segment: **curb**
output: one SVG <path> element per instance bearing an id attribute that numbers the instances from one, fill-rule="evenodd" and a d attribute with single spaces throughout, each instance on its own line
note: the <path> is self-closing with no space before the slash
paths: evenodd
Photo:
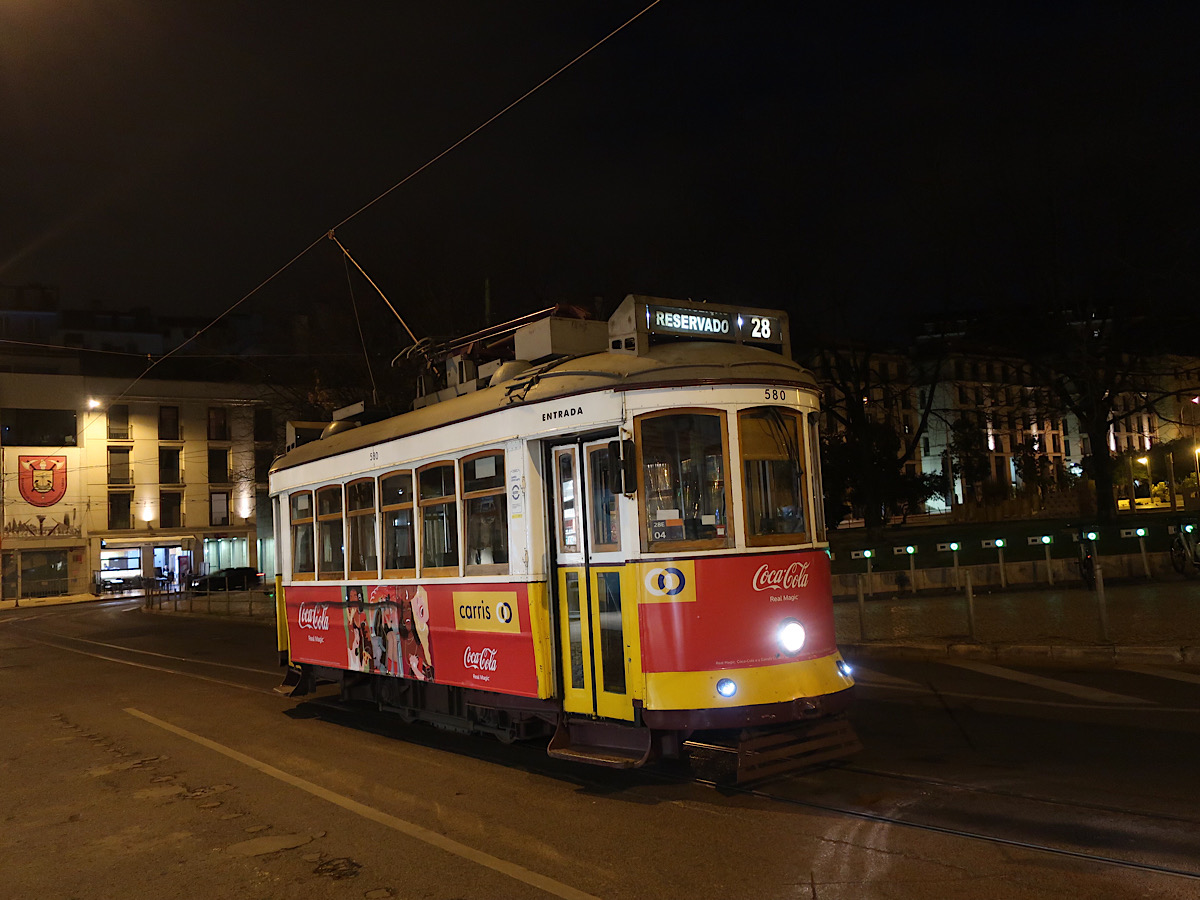
<path id="1" fill-rule="evenodd" d="M 1200 646 L 1158 645 L 1145 646 L 1104 644 L 1082 645 L 999 645 L 957 642 L 942 643 L 936 642 L 905 643 L 861 642 L 839 644 L 839 649 L 852 655 L 887 659 L 968 660 L 1051 665 L 1078 664 L 1110 667 L 1133 664 L 1156 666 L 1200 666 Z"/>

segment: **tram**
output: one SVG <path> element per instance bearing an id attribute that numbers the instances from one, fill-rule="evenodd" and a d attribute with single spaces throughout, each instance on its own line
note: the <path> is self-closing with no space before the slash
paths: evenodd
<path id="1" fill-rule="evenodd" d="M 829 558 L 822 513 L 817 432 L 819 392 L 812 374 L 791 359 L 788 317 L 780 312 L 629 295 L 607 322 L 548 315 L 514 328 L 511 359 L 479 364 L 464 353 L 446 360 L 445 387 L 430 384 L 409 413 L 371 423 L 333 422 L 319 439 L 293 447 L 275 462 L 270 474 L 280 572 L 277 594 L 280 651 L 295 695 L 332 682 L 343 696 L 446 728 L 493 734 L 505 741 L 548 735 L 550 756 L 629 768 L 659 757 L 730 759 L 743 780 L 848 754 L 859 747 L 845 716 L 854 680 L 835 643 Z"/>

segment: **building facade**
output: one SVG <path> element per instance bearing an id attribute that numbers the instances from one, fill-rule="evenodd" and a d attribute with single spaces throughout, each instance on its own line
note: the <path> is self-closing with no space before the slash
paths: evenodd
<path id="1" fill-rule="evenodd" d="M 274 550 L 266 477 L 277 447 L 275 416 L 260 387 L 241 384 L 141 379 L 131 386 L 128 379 L 49 374 L 0 373 L 0 473 L 2 477 L 3 532 L 0 538 L 3 578 L 0 587 L 0 605 L 19 603 L 19 599 L 120 589 L 150 582 L 185 584 L 192 575 L 230 566 L 249 566 L 273 572 Z"/>

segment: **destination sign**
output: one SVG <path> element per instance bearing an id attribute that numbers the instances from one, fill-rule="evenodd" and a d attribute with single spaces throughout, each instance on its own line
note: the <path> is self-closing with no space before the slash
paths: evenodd
<path id="1" fill-rule="evenodd" d="M 780 317 L 748 312 L 744 313 L 733 313 L 719 310 L 685 309 L 654 305 L 647 305 L 648 330 L 654 334 L 664 334 L 749 343 L 781 344 L 783 340 L 783 328 Z"/>

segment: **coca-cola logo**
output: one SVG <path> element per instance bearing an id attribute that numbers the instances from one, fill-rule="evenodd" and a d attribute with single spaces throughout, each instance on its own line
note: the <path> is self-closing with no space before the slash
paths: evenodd
<path id="1" fill-rule="evenodd" d="M 302 629 L 307 629 L 327 631 L 329 627 L 329 617 L 327 609 L 324 605 L 300 604 L 298 619 L 298 626 Z"/>
<path id="2" fill-rule="evenodd" d="M 754 591 L 782 590 L 807 587 L 809 562 L 802 563 L 793 563 L 786 568 L 772 568 L 764 563 L 755 573 L 752 584 Z"/>
<path id="3" fill-rule="evenodd" d="M 482 648 L 478 650 L 474 650 L 468 645 L 464 652 L 463 664 L 465 668 L 491 672 L 497 671 L 497 650 L 493 648 Z"/>

